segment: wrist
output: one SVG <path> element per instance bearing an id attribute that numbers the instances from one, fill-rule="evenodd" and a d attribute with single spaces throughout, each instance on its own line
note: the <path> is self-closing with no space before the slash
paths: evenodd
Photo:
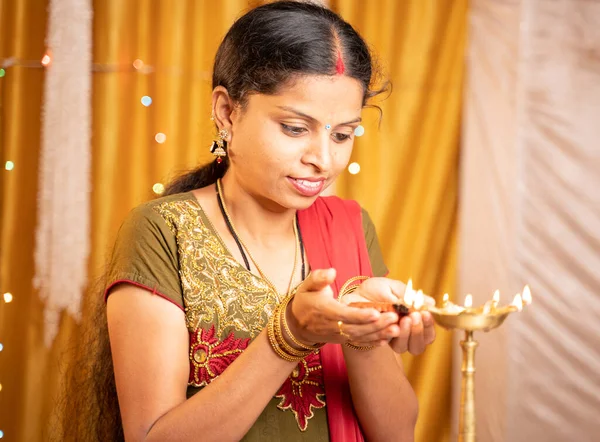
<path id="1" fill-rule="evenodd" d="M 301 332 L 302 328 L 297 318 L 294 314 L 292 306 L 294 299 L 293 296 L 286 305 L 283 319 L 284 323 L 285 337 L 287 342 L 295 348 L 305 350 L 316 350 L 325 344 L 311 342 L 303 336 Z"/>
<path id="2" fill-rule="evenodd" d="M 298 350 L 304 349 L 299 345 L 294 342 L 294 338 L 302 344 L 304 340 L 300 336 L 298 329 L 299 329 L 299 324 L 292 311 L 291 302 L 287 304 L 284 314 L 285 314 L 285 323 L 288 327 L 284 327 L 284 337 L 287 343 Z"/>

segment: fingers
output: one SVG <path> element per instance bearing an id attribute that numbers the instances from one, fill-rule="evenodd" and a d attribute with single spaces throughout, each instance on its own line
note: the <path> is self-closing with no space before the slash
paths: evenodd
<path id="1" fill-rule="evenodd" d="M 375 341 L 385 340 L 387 342 L 399 335 L 400 330 L 397 324 L 398 320 L 397 314 L 391 312 L 382 314 L 380 318 L 376 321 L 368 324 L 356 325 L 351 325 L 345 324 L 342 326 L 348 340 L 354 343 L 359 343 L 362 345 Z"/>
<path id="2" fill-rule="evenodd" d="M 425 345 L 428 345 L 434 342 L 436 335 L 433 317 L 429 312 L 424 312 L 421 314 L 424 328 L 423 332 L 424 336 Z"/>
<path id="3" fill-rule="evenodd" d="M 410 315 L 412 323 L 409 341 L 408 344 L 408 351 L 414 355 L 418 355 L 422 353 L 425 349 L 425 341 L 423 331 L 423 324 L 422 319 L 420 313 L 411 313 Z"/>
<path id="4" fill-rule="evenodd" d="M 371 278 L 360 285 L 357 291 L 357 293 L 371 301 L 378 302 L 398 302 L 403 292 L 404 285 L 401 282 L 386 278 Z"/>
<path id="5" fill-rule="evenodd" d="M 399 300 L 403 300 L 404 295 L 406 288 L 405 284 L 400 281 L 391 279 L 389 279 L 389 285 L 392 295 L 397 299 L 393 302 L 397 302 Z"/>
<path id="6" fill-rule="evenodd" d="M 359 308 L 349 307 L 335 301 L 326 307 L 328 307 L 327 315 L 333 320 L 337 319 L 348 325 L 353 324 L 368 324 L 373 323 L 381 318 L 382 314 L 378 310 L 371 308 Z"/>
<path id="7" fill-rule="evenodd" d="M 312 292 L 316 292 L 321 290 L 332 284 L 335 280 L 336 275 L 336 271 L 333 267 L 329 269 L 320 269 L 312 271 L 303 283 L 302 282 L 301 288 L 303 291 Z"/>
<path id="8" fill-rule="evenodd" d="M 392 340 L 390 344 L 393 350 L 397 353 L 403 353 L 408 351 L 409 340 L 411 332 L 412 322 L 411 318 L 408 316 L 401 318 L 399 325 L 400 330 L 398 336 Z"/>

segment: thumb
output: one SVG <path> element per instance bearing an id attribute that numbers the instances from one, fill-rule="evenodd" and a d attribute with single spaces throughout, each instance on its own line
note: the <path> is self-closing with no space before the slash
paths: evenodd
<path id="1" fill-rule="evenodd" d="M 312 271 L 308 277 L 304 282 L 302 288 L 305 291 L 310 292 L 314 292 L 319 291 L 323 289 L 332 284 L 335 280 L 336 275 L 336 271 L 333 267 L 328 269 L 320 269 Z"/>

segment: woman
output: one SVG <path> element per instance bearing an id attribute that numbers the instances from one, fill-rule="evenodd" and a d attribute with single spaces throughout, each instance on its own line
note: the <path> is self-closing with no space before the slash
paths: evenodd
<path id="1" fill-rule="evenodd" d="M 214 162 L 175 181 L 164 197 L 138 207 L 126 219 L 118 236 L 108 274 L 107 299 L 108 327 L 120 410 L 125 439 L 133 441 L 200 440 L 412 440 L 417 414 L 417 402 L 396 355 L 407 350 L 418 354 L 435 338 L 431 315 L 414 313 L 400 321 L 396 313 L 347 306 L 351 300 L 394 301 L 405 291 L 403 283 L 387 279 L 373 224 L 356 203 L 318 196 L 345 169 L 351 154 L 354 133 L 368 99 L 381 91 L 372 91 L 372 62 L 366 44 L 350 25 L 330 11 L 317 5 L 284 1 L 261 6 L 241 17 L 228 32 L 216 55 L 213 78 L 212 113 L 219 135 L 213 146 Z"/>

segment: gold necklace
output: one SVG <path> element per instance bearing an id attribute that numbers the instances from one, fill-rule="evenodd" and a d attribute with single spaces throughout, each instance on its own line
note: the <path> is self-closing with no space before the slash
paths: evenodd
<path id="1" fill-rule="evenodd" d="M 261 269 L 235 228 L 226 206 L 220 179 L 218 179 L 216 184 L 218 193 L 223 205 L 223 211 L 232 230 L 242 246 L 246 251 L 250 259 L 256 268 L 261 277 L 267 282 L 278 296 L 279 298 L 279 293 L 276 287 Z M 297 223 L 293 222 L 293 227 L 295 239 L 295 251 L 293 269 L 288 286 L 287 295 L 291 293 L 297 266 L 297 259 L 299 247 L 299 237 L 296 224 Z"/>

